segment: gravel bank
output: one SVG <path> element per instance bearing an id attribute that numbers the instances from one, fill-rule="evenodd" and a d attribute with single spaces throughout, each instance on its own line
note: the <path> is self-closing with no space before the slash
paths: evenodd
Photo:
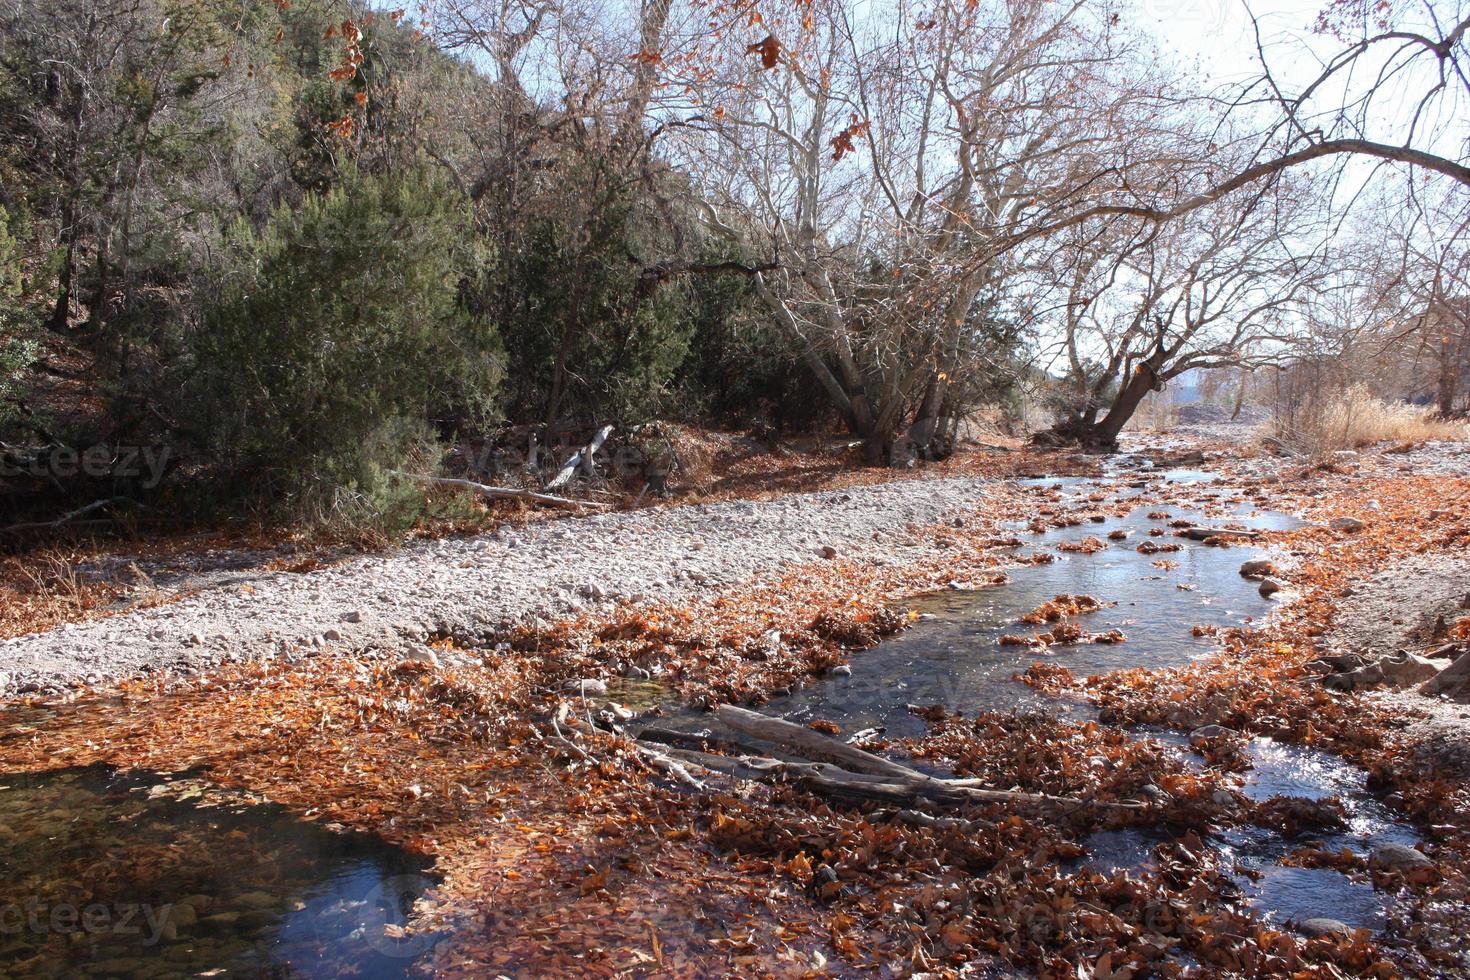
<path id="1" fill-rule="evenodd" d="M 926 525 L 996 508 L 995 486 L 970 477 L 907 480 L 847 490 L 790 496 L 776 501 L 665 507 L 552 521 L 471 538 L 417 543 L 392 553 L 362 557 L 336 566 L 304 573 L 279 572 L 239 577 L 178 602 L 0 642 L 0 692 L 49 690 L 70 684 L 165 670 L 194 670 L 224 662 L 324 649 L 404 648 L 438 633 L 488 640 L 506 625 L 630 600 L 676 598 L 701 588 L 728 587 L 779 571 L 783 563 L 821 561 L 826 548 L 842 556 L 908 563 L 934 552 L 934 545 L 913 533 Z"/>

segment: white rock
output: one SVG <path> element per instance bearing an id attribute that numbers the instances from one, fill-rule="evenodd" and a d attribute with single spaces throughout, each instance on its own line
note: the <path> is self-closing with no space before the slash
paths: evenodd
<path id="1" fill-rule="evenodd" d="M 1440 673 L 1440 667 L 1429 659 L 1406 651 L 1400 651 L 1395 654 L 1381 658 L 1376 664 L 1383 674 L 1384 681 L 1396 687 L 1406 687 L 1426 681 Z"/>
<path id="2" fill-rule="evenodd" d="M 402 658 L 402 662 L 423 663 L 436 668 L 440 666 L 440 661 L 438 655 L 433 649 L 426 646 L 416 646 L 405 652 Z"/>
<path id="3" fill-rule="evenodd" d="M 1352 933 L 1352 928 L 1339 920 L 1325 917 L 1314 917 L 1296 923 L 1296 930 L 1308 938 L 1316 938 L 1338 934 Z"/>

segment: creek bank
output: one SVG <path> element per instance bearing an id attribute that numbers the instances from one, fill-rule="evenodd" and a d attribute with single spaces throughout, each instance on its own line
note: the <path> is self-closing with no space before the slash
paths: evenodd
<path id="1" fill-rule="evenodd" d="M 165 671 L 198 671 L 229 661 L 309 656 L 325 649 L 397 649 L 447 634 L 468 642 L 491 639 L 512 626 L 608 610 L 621 603 L 672 602 L 696 593 L 737 586 L 839 551 L 847 560 L 913 564 L 941 550 L 921 529 L 1004 509 L 1008 493 L 1001 484 L 973 476 L 901 481 L 755 502 L 658 507 L 545 522 L 469 538 L 413 543 L 392 554 L 368 556 L 304 573 L 276 572 L 215 587 L 168 605 L 60 627 L 45 633 L 0 642 L 0 693 L 55 690 L 66 685 Z"/>
<path id="2" fill-rule="evenodd" d="M 434 965 L 454 974 L 563 973 L 592 958 L 612 969 L 652 969 L 658 959 L 706 972 L 792 967 L 849 974 L 903 965 L 983 964 L 986 950 L 1003 949 L 1010 964 L 1041 971 L 1079 962 L 1148 969 L 1162 959 L 1226 970 L 1290 973 L 1332 964 L 1349 973 L 1366 970 L 1382 957 L 1376 945 L 1353 938 L 1300 940 L 1267 927 L 1239 906 L 1217 854 L 1184 836 L 1155 850 L 1156 867 L 1140 877 L 1073 872 L 1062 865 L 1076 854 L 1077 827 L 1017 817 L 1008 807 L 976 814 L 984 831 L 964 835 L 943 824 L 911 825 L 895 814 L 831 808 L 793 786 L 778 785 L 708 798 L 648 777 L 644 764 L 610 740 L 593 757 L 551 767 L 536 719 L 569 679 L 603 679 L 616 699 L 622 685 L 652 684 L 632 672 L 614 684 L 615 660 L 637 650 L 639 669 L 683 663 L 683 685 L 709 690 L 736 670 L 752 669 L 745 692 L 773 691 L 786 647 L 762 639 L 771 631 L 807 631 L 821 612 L 837 647 L 824 649 L 822 672 L 872 635 L 869 607 L 892 595 L 996 573 L 1010 535 L 972 536 L 937 532 L 924 571 L 817 558 L 769 593 L 729 590 L 688 609 L 619 607 L 629 618 L 613 622 L 600 611 L 567 624 L 566 640 L 501 651 L 435 649 L 437 656 L 395 666 L 324 657 L 294 665 L 227 668 L 195 681 L 175 697 L 141 684 L 121 689 L 122 706 L 90 693 L 0 748 L 16 767 L 54 766 L 56 758 L 106 759 L 134 765 L 197 757 L 220 775 L 327 818 L 375 830 L 439 856 L 448 894 L 475 926 L 455 935 Z M 1183 818 L 1232 805 L 1208 782 L 1096 724 L 1044 718 L 1032 725 L 1006 718 L 962 743 L 990 785 L 1108 797 L 1153 786 Z M 1269 725 L 1260 706 L 1181 703 L 1201 723 L 1309 739 L 1309 720 L 1339 731 L 1331 707 L 1282 712 Z M 1016 506 L 1046 510 L 1044 533 L 1087 533 L 1121 509 L 1109 499 L 1058 501 L 1038 487 Z M 1222 673 L 1235 693 L 1252 689 L 1227 669 L 1244 664 L 1263 677 L 1265 697 L 1286 688 L 1237 638 L 1261 634 L 1262 657 L 1284 658 L 1276 632 L 1221 629 L 1228 651 L 1200 671 Z M 1206 504 L 1215 522 L 1257 496 L 1240 486 L 1197 485 L 1152 492 L 1161 512 L 1190 502 Z M 1352 550 L 1375 538 L 1373 524 L 1352 538 L 1322 529 L 1287 533 L 1286 550 L 1313 557 L 1303 542 Z M 1161 561 L 1218 556 L 1243 593 L 1258 602 L 1233 550 L 1193 544 Z M 1289 574 L 1309 602 L 1318 582 L 1309 566 Z M 1052 563 L 1074 568 L 1116 557 L 1105 550 Z M 1168 538 L 1175 512 L 1144 525 Z M 1359 715 L 1352 731 L 1368 731 L 1374 719 Z M 1150 568 L 1162 584 L 1179 569 Z M 1403 519 L 1396 503 L 1387 501 L 1385 518 Z"/>

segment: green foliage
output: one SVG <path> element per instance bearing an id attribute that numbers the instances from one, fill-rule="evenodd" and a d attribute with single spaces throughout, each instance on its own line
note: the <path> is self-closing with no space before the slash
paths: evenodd
<path id="1" fill-rule="evenodd" d="M 686 317 L 691 321 L 689 353 L 680 371 L 683 417 L 737 424 L 767 422 L 779 428 L 808 426 L 831 409 L 823 393 L 811 384 L 806 369 L 799 363 L 787 340 L 778 333 L 765 306 L 760 302 L 750 279 L 736 272 L 693 276 L 688 284 Z M 699 254 L 699 262 L 713 264 L 739 257 L 734 250 L 708 242 Z"/>
<path id="2" fill-rule="evenodd" d="M 16 410 L 12 400 L 18 393 L 20 380 L 27 367 L 40 353 L 35 334 L 34 312 L 26 301 L 19 240 L 11 229 L 21 222 L 13 220 L 5 208 L 0 207 L 0 429 L 13 420 Z"/>
<path id="3" fill-rule="evenodd" d="M 503 370 L 492 326 L 466 313 L 459 299 L 461 281 L 477 257 L 464 243 L 473 239 L 465 210 L 444 187 L 423 171 L 383 177 L 348 176 L 325 195 L 308 195 L 298 210 L 279 208 L 259 234 L 238 225 L 231 236 L 236 254 L 199 333 L 192 394 L 206 421 L 207 439 L 245 489 L 288 503 L 294 512 L 340 513 L 343 508 L 382 519 L 406 518 L 419 494 L 392 472 L 424 462 L 435 439 L 427 420 L 473 425 L 487 418 Z"/>
<path id="4" fill-rule="evenodd" d="M 685 314 L 688 293 L 686 284 L 645 279 L 633 257 L 659 248 L 664 231 L 647 203 L 626 190 L 606 168 L 605 161 L 594 159 L 569 168 L 558 191 L 528 204 L 533 213 L 520 215 L 516 247 L 495 270 L 488 285 L 507 343 L 513 387 L 507 393 L 512 415 L 554 422 L 569 420 L 587 425 L 611 421 L 632 425 L 651 417 L 666 407 L 694 325 Z"/>

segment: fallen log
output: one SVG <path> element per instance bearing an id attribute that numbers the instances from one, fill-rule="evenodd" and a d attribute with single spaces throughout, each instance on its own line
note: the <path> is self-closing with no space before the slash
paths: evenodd
<path id="1" fill-rule="evenodd" d="M 852 771 L 911 780 L 931 780 L 935 779 L 909 767 L 823 735 L 800 725 L 728 704 L 718 706 L 714 715 L 721 723 L 738 732 L 778 746 L 802 758 L 830 762 Z"/>
<path id="2" fill-rule="evenodd" d="M 397 475 L 407 476 L 422 482 L 456 486 L 472 489 L 492 498 L 518 499 L 549 506 L 571 509 L 591 508 L 596 509 L 607 509 L 612 505 L 600 502 L 577 500 L 518 488 L 498 487 L 463 479 L 425 476 L 397 471 L 392 471 Z"/>
<path id="3" fill-rule="evenodd" d="M 566 461 L 562 468 L 551 481 L 546 484 L 546 489 L 556 489 L 568 483 L 579 469 L 586 475 L 590 475 L 593 458 L 615 427 L 607 425 L 598 430 L 590 442 Z"/>
<path id="4" fill-rule="evenodd" d="M 706 752 L 716 752 L 735 756 L 751 754 L 761 754 L 752 746 L 728 738 L 717 736 L 708 730 L 691 732 L 649 726 L 641 729 L 637 734 L 639 740 L 643 742 L 654 742 L 671 747 Z"/>
<path id="5" fill-rule="evenodd" d="M 990 804 L 1040 806 L 1072 810 L 1093 805 L 1109 809 L 1138 810 L 1143 804 L 1102 803 L 1016 791 L 985 789 L 974 786 L 970 780 L 947 780 L 915 773 L 919 778 L 854 772 L 829 763 L 779 760 L 773 758 L 745 756 L 732 757 L 688 749 L 657 746 L 658 750 L 693 767 L 745 780 L 773 783 L 790 782 L 823 796 L 848 803 L 881 803 L 908 806 L 923 804 L 934 806 L 958 806 L 968 804 Z"/>
<path id="6" fill-rule="evenodd" d="M 1175 534 L 1189 539 L 1201 541 L 1214 537 L 1239 538 L 1253 541 L 1261 532 L 1248 530 L 1194 526 L 1179 529 Z"/>
<path id="7" fill-rule="evenodd" d="M 1082 800 L 1009 790 L 987 789 L 977 785 L 979 780 L 936 777 L 837 740 L 797 724 L 730 705 L 720 705 L 715 712 L 717 720 L 740 733 L 774 745 L 809 762 L 793 762 L 744 756 L 736 762 L 749 779 L 797 778 L 805 785 L 826 795 L 890 802 L 985 803 L 1040 805 L 1073 809 L 1090 805 L 1130 810 L 1141 806 L 1121 803 L 1095 804 Z M 671 750 L 672 754 L 684 755 L 688 750 Z"/>
<path id="8" fill-rule="evenodd" d="M 50 530 L 57 529 L 81 517 L 117 503 L 137 503 L 128 497 L 117 496 L 98 500 L 66 513 L 51 521 L 13 524 L 0 529 L 0 533 L 8 533 L 29 530 Z"/>

